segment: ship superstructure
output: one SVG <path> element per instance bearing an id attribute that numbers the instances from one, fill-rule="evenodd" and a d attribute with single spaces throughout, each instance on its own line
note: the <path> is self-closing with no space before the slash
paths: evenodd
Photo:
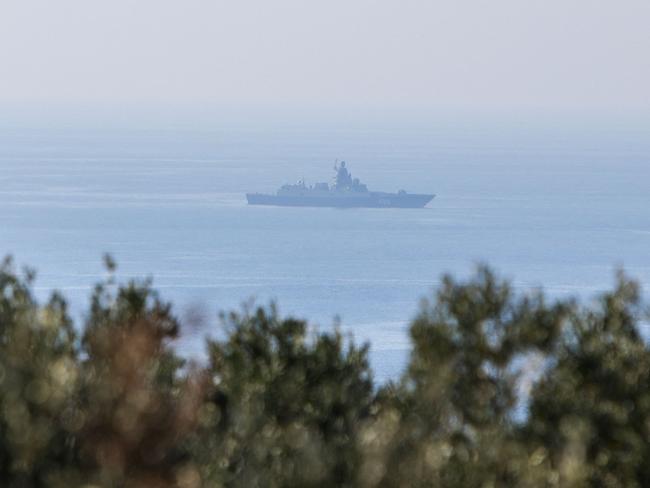
<path id="1" fill-rule="evenodd" d="M 310 186 L 306 185 L 304 179 L 295 184 L 285 184 L 274 194 L 246 193 L 247 200 L 250 205 L 264 205 L 310 207 L 358 207 L 381 208 L 422 208 L 436 196 L 432 194 L 411 194 L 403 190 L 393 193 L 369 191 L 366 185 L 360 182 L 359 178 L 353 178 L 344 161 L 335 165 L 336 176 L 333 184 L 319 183 Z"/>

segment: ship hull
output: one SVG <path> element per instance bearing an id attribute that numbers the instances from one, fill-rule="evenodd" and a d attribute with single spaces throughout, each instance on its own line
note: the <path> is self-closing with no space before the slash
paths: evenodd
<path id="1" fill-rule="evenodd" d="M 435 196 L 428 194 L 397 194 L 373 192 L 359 194 L 329 195 L 274 195 L 254 193 L 245 194 L 249 205 L 285 206 L 290 207 L 325 207 L 348 208 L 424 208 Z"/>

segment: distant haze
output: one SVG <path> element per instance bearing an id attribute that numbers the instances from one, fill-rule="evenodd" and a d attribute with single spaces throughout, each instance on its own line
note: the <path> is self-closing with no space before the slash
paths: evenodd
<path id="1" fill-rule="evenodd" d="M 293 0 L 133 0 L 90 1 L 86 0 L 4 0 L 0 5 L 0 106 L 31 104 L 197 104 L 304 107 L 406 107 L 517 110 L 523 109 L 650 110 L 650 2 L 646 0 L 473 0 L 339 0 L 317 1 Z"/>

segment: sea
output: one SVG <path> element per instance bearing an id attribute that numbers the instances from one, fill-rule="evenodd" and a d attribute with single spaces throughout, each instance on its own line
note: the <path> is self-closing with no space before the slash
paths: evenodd
<path id="1" fill-rule="evenodd" d="M 183 355 L 201 361 L 205 356 L 205 337 L 223 333 L 218 313 L 275 302 L 281 314 L 307 319 L 314 330 L 327 331 L 337 327 L 357 343 L 369 342 L 371 363 L 378 383 L 398 378 L 407 363 L 410 345 L 408 327 L 424 298 L 432 298 L 445 272 L 466 280 L 482 262 L 490 265 L 502 276 L 511 280 L 520 293 L 541 288 L 552 298 L 574 296 L 587 302 L 614 285 L 616 271 L 622 269 L 650 290 L 650 124 L 645 119 L 507 117 L 500 119 L 431 117 L 427 120 L 314 121 L 297 119 L 290 123 L 228 121 L 175 124 L 35 124 L 3 122 L 0 134 L 0 255 L 12 255 L 17 265 L 36 269 L 35 293 L 42 301 L 56 288 L 69 298 L 73 317 L 81 327 L 93 285 L 106 277 L 102 256 L 108 252 L 117 263 L 117 280 L 150 277 L 163 298 L 172 302 L 184 326 L 177 348 Z M 245 192 L 273 192 L 282 184 L 303 179 L 308 183 L 332 180 L 335 161 L 345 160 L 352 174 L 374 190 L 436 193 L 436 198 L 424 209 L 345 209 L 248 207 Z"/>

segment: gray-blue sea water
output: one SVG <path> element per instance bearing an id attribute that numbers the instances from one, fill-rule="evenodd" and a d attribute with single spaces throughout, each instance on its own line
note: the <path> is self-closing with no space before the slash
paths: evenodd
<path id="1" fill-rule="evenodd" d="M 0 254 L 13 254 L 17 262 L 38 269 L 37 292 L 44 298 L 52 288 L 63 290 L 72 301 L 75 318 L 79 318 L 94 283 L 104 276 L 101 255 L 109 251 L 119 264 L 119 278 L 152 276 L 163 297 L 172 300 L 181 316 L 189 310 L 201 310 L 215 325 L 218 310 L 231 310 L 252 296 L 260 303 L 277 300 L 281 313 L 304 317 L 327 330 L 339 316 L 343 330 L 351 332 L 358 341 L 370 340 L 372 361 L 378 382 L 398 375 L 404 365 L 408 346 L 407 323 L 416 314 L 420 297 L 429 296 L 445 271 L 466 278 L 478 262 L 488 262 L 522 289 L 542 287 L 552 296 L 576 295 L 589 298 L 613 285 L 614 271 L 621 266 L 647 286 L 650 282 L 650 136 L 649 124 L 512 122 L 500 124 L 381 124 L 281 126 L 195 127 L 178 129 L 46 127 L 5 127 L 0 135 Z M 331 181 L 334 160 L 346 159 L 352 172 L 374 190 L 434 192 L 438 197 L 425 209 L 330 209 L 247 207 L 245 191 L 272 192 L 282 184 L 304 178 L 309 182 Z M 186 354 L 201 356 L 203 334 L 216 331 L 216 325 L 198 330 L 188 329 L 179 346 Z"/>

